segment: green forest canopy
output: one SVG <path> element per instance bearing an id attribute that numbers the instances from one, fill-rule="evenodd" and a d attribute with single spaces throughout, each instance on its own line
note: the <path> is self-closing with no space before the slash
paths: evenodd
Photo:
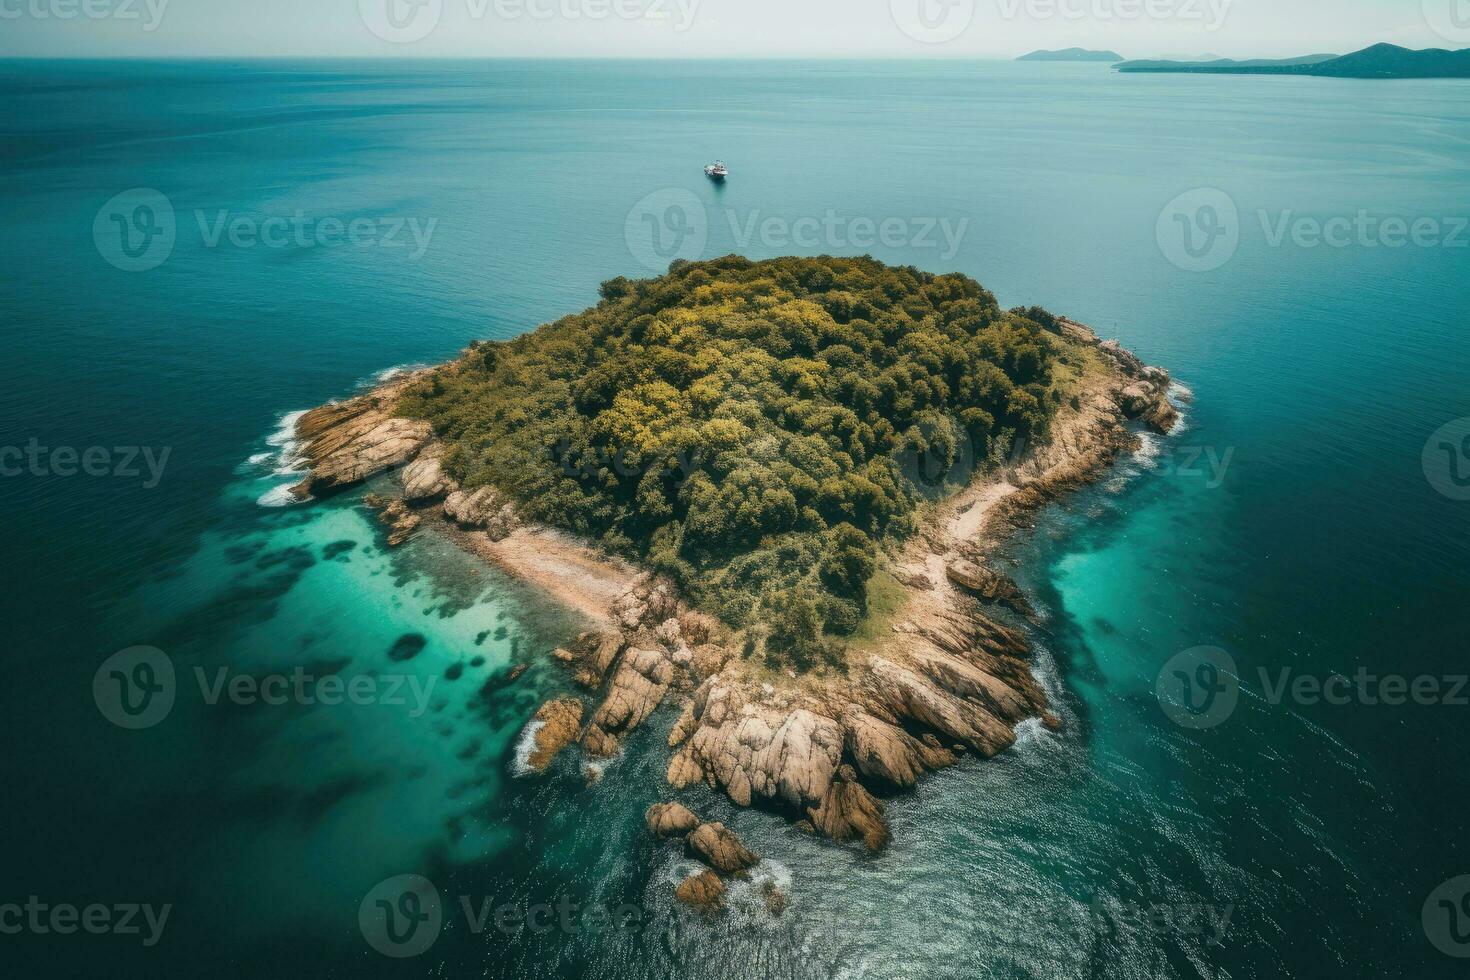
<path id="1" fill-rule="evenodd" d="M 759 620 L 771 625 L 770 646 L 801 664 L 821 648 L 823 633 L 849 634 L 862 617 L 881 545 L 912 532 L 921 502 L 1008 452 L 1015 439 L 1043 434 L 1062 394 L 1052 383 L 1055 320 L 1043 310 L 1001 311 L 993 295 L 963 274 L 934 275 L 865 258 L 785 258 L 757 263 L 734 256 L 700 263 L 677 262 L 659 279 L 603 283 L 599 305 L 507 342 L 477 344 L 460 360 L 417 385 L 401 403 L 400 412 L 430 421 L 448 446 L 447 467 L 467 487 L 491 484 L 515 498 L 526 518 L 575 531 L 673 577 L 692 600 L 737 627 Z"/>

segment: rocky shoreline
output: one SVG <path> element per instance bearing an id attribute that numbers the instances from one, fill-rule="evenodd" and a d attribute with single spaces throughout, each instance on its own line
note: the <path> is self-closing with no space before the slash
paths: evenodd
<path id="1" fill-rule="evenodd" d="M 774 675 L 740 656 L 741 637 L 682 601 L 672 584 L 608 558 L 565 534 L 522 524 L 512 503 L 491 487 L 462 490 L 442 465 L 443 449 L 428 424 L 395 415 L 396 401 L 425 371 L 397 377 L 366 394 L 306 412 L 296 427 L 309 474 L 292 492 L 300 499 L 328 494 L 395 470 L 401 499 L 375 499 L 394 546 L 416 531 L 425 514 L 440 517 L 460 542 L 586 613 L 598 625 L 555 653 L 597 704 L 585 719 L 581 699 L 551 701 L 536 714 L 529 768 L 541 772 L 574 741 L 587 759 L 607 759 L 670 698 L 682 709 L 668 735 L 667 783 L 675 791 L 703 783 L 744 807 L 760 802 L 816 834 L 878 851 L 889 839 L 883 797 L 913 786 L 925 773 L 952 765 L 964 755 L 993 756 L 1015 743 L 1017 724 L 1033 718 L 1054 729 L 1061 725 L 1029 666 L 1026 636 L 1002 621 L 1006 615 L 1031 616 L 1031 606 L 1012 580 L 986 565 L 987 551 L 1039 506 L 1102 475 L 1118 456 L 1137 444 L 1130 420 L 1168 433 L 1178 417 L 1168 398 L 1170 377 L 1080 324 L 1062 319 L 1058 330 L 1096 369 L 1094 379 L 1058 414 L 1048 440 L 999 473 L 989 474 L 935 508 L 919 533 L 888 563 L 904 594 L 885 636 L 851 650 L 844 670 L 816 676 Z M 676 802 L 649 810 L 649 830 L 661 837 L 686 836 L 686 847 L 710 868 L 679 885 L 679 898 L 706 908 L 718 907 L 726 876 L 744 872 L 748 852 L 719 824 L 704 824 Z"/>

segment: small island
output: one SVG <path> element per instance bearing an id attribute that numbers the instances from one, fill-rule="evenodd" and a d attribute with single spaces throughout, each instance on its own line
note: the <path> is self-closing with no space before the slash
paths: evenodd
<path id="1" fill-rule="evenodd" d="M 1077 62 L 1118 63 L 1126 60 L 1120 55 L 1111 51 L 1089 50 L 1075 47 L 1061 50 L 1040 50 L 1018 57 L 1016 61 L 1031 62 Z"/>
<path id="2" fill-rule="evenodd" d="M 1206 62 L 1128 61 L 1114 66 L 1117 71 L 1125 73 L 1161 73 L 1285 75 L 1358 79 L 1470 78 L 1470 49 L 1455 51 L 1440 49 L 1412 50 L 1384 42 L 1342 57 L 1329 54 L 1309 55 L 1291 59 L 1234 61 L 1227 59 Z"/>
<path id="3" fill-rule="evenodd" d="M 364 395 L 309 411 L 296 426 L 310 474 L 294 491 L 305 500 L 371 481 L 391 545 L 433 528 L 584 615 L 588 628 L 554 653 L 590 701 L 572 694 L 546 703 L 525 729 L 524 769 L 541 773 L 576 745 L 588 780 L 669 700 L 667 783 L 672 793 L 703 782 L 741 806 L 763 805 L 817 834 L 880 851 L 890 838 L 883 799 L 912 788 L 924 773 L 1006 751 L 1022 723 L 1062 724 L 1030 666 L 1025 623 L 1036 616 L 1023 592 L 993 561 L 995 547 L 1041 505 L 1099 477 L 1137 442 L 1137 427 L 1171 430 L 1170 377 L 1078 323 L 1036 307 L 1006 310 L 973 279 L 884 265 L 870 258 L 789 258 L 757 262 L 734 256 L 699 263 L 675 262 L 664 277 L 604 282 L 598 305 L 506 342 L 477 342 L 454 362 L 396 377 Z M 721 824 L 704 822 L 680 803 L 650 800 L 649 831 L 676 838 L 708 867 L 678 889 L 681 900 L 709 906 L 755 857 Z"/>

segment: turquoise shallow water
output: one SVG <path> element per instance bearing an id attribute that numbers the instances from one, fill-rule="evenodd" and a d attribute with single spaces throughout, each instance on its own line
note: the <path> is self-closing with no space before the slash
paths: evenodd
<path id="1" fill-rule="evenodd" d="M 9 647 L 2 900 L 173 904 L 164 939 L 152 949 L 124 936 L 3 936 L 27 975 L 211 973 L 300 976 L 1192 977 L 1451 976 L 1459 964 L 1432 948 L 1419 916 L 1434 887 L 1468 871 L 1463 705 L 1272 704 L 1258 671 L 1462 673 L 1470 506 L 1434 491 L 1420 461 L 1431 432 L 1470 413 L 1470 248 L 1273 246 L 1256 215 L 1453 217 L 1470 211 L 1466 83 L 1120 77 L 1093 66 L 873 63 L 10 63 L 0 64 L 4 228 L 0 312 L 7 338 L 0 443 L 169 449 L 162 477 L 4 477 Z M 355 493 L 311 508 L 261 506 L 282 484 L 282 418 L 406 364 L 440 361 L 476 337 L 509 337 L 592 302 L 601 279 L 646 273 L 648 200 L 669 244 L 683 216 L 705 233 L 704 255 L 850 252 L 975 276 L 1009 305 L 1039 303 L 1087 322 L 1172 371 L 1194 391 L 1182 429 L 1121 466 L 1117 477 L 1045 513 L 1009 557 L 1043 610 L 1037 667 L 1069 723 L 1061 736 L 1027 730 L 1015 752 L 940 774 L 888 804 L 895 844 L 878 858 L 806 839 L 777 818 L 694 793 L 691 805 L 732 822 L 793 899 L 780 921 L 743 911 L 716 925 L 655 919 L 634 930 L 471 931 L 457 902 L 663 910 L 682 862 L 645 838 L 640 815 L 661 791 L 664 752 L 654 723 L 592 788 L 572 771 L 539 783 L 515 778 L 515 736 L 542 698 L 567 686 L 545 655 L 577 625 L 478 562 L 426 536 L 391 554 Z M 92 675 L 110 653 L 141 643 L 166 650 L 186 683 L 169 718 L 144 732 L 111 726 L 92 701 Z M 293 218 L 435 223 L 427 248 L 210 244 L 196 217 Z M 434 880 L 450 912 L 433 948 L 413 960 L 382 958 L 359 931 L 358 905 L 379 880 L 409 872 Z M 194 669 L 262 676 L 295 668 L 408 690 L 406 704 L 238 706 L 205 703 Z M 1241 704 L 1223 725 L 1197 732 L 1170 723 L 1153 694 L 1158 672 L 1176 653 L 1205 644 L 1229 651 L 1241 675 Z M 1167 203 L 1197 187 L 1224 190 L 1243 217 L 1238 252 L 1220 268 L 1195 274 L 1170 263 L 1156 230 Z M 136 187 L 164 193 L 179 217 L 173 253 L 158 268 L 131 274 L 103 261 L 92 228 L 106 201 Z M 901 221 L 910 234 L 860 247 L 822 237 L 810 247 L 744 229 L 828 218 Z M 966 229 L 953 249 L 911 240 L 926 219 Z M 721 155 L 736 173 L 723 189 L 704 183 L 697 166 Z M 1220 940 L 1191 924 L 1229 910 Z M 1139 924 L 1137 907 L 1169 912 L 1166 926 Z"/>

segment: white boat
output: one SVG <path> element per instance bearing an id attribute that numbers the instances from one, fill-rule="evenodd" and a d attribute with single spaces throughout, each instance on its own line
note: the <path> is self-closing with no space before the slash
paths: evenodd
<path id="1" fill-rule="evenodd" d="M 723 161 L 718 160 L 704 168 L 705 175 L 712 180 L 717 182 L 721 182 L 725 180 L 729 173 L 728 169 Z"/>

